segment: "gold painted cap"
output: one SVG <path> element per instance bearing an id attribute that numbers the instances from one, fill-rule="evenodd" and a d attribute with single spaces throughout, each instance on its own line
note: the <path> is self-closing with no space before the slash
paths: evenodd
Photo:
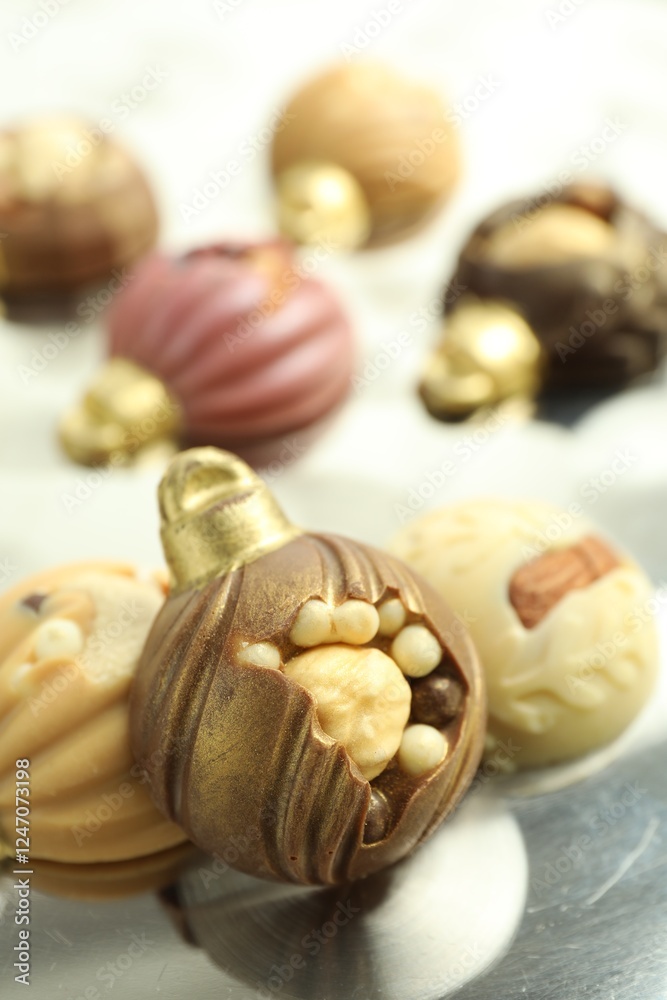
<path id="1" fill-rule="evenodd" d="M 189 449 L 173 459 L 159 487 L 159 500 L 162 523 L 161 533 L 163 548 L 174 579 L 176 591 L 202 585 L 214 578 L 247 564 L 288 543 L 300 533 L 287 519 L 263 480 L 236 455 L 211 447 Z"/>

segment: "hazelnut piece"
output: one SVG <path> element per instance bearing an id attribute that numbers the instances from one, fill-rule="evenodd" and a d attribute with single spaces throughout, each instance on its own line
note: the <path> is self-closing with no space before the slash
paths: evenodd
<path id="1" fill-rule="evenodd" d="M 338 645 L 308 650 L 286 663 L 285 673 L 313 694 L 316 702 L 318 719 L 325 733 L 344 745 L 349 755 L 368 781 L 380 774 L 397 751 L 410 713 L 411 689 L 394 661 L 380 650 Z"/>

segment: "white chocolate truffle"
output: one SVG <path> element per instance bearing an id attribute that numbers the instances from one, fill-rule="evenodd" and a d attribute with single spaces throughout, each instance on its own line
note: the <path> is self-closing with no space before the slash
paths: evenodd
<path id="1" fill-rule="evenodd" d="M 398 750 L 410 712 L 411 688 L 392 659 L 377 649 L 333 644 L 310 650 L 295 657 L 285 665 L 284 673 L 310 691 L 316 700 L 318 720 L 324 732 L 342 744 L 365 778 L 369 781 L 381 773 Z"/>
<path id="2" fill-rule="evenodd" d="M 400 767 L 408 773 L 414 776 L 419 776 L 436 767 L 443 759 L 446 753 L 447 745 L 446 739 L 440 731 L 430 725 L 416 724 L 407 727 L 403 735 L 398 752 L 398 759 Z"/>
<path id="3" fill-rule="evenodd" d="M 185 840 L 185 834 L 158 811 L 148 793 L 144 778 L 131 753 L 128 703 L 136 669 L 150 629 L 164 601 L 164 588 L 154 579 L 144 579 L 130 566 L 102 561 L 56 567 L 22 581 L 0 596 L 0 833 L 0 847 L 11 853 L 15 840 L 17 757 L 30 760 L 30 860 L 84 868 L 162 854 Z"/>
<path id="4" fill-rule="evenodd" d="M 579 756 L 613 740 L 630 724 L 653 690 L 658 666 L 657 632 L 654 620 L 640 621 L 634 612 L 648 603 L 654 590 L 643 571 L 622 553 L 613 553 L 613 561 L 590 583 L 574 582 L 586 543 L 612 554 L 602 543 L 595 541 L 595 528 L 586 519 L 544 504 L 501 500 L 478 500 L 433 511 L 404 527 L 390 548 L 423 576 L 466 622 L 479 652 L 486 675 L 489 701 L 489 732 L 496 741 L 512 741 L 515 767 L 543 765 Z M 512 584 L 531 562 L 528 575 L 534 577 L 533 593 L 524 593 L 527 626 L 510 596 Z"/>

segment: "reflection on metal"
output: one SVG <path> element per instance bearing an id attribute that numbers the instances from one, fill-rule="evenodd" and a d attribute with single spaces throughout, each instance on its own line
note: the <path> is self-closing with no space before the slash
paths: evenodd
<path id="1" fill-rule="evenodd" d="M 457 993 L 457 1000 L 574 1000 L 662 1000 L 667 994 L 667 743 L 616 762 L 604 772 L 554 794 L 512 803 L 524 834 L 530 858 L 530 885 L 526 911 L 518 934 L 508 954 L 486 974 Z"/>
<path id="2" fill-rule="evenodd" d="M 437 1000 L 475 976 L 506 950 L 520 921 L 527 889 L 527 859 L 518 826 L 502 803 L 480 794 L 469 800 L 459 813 L 408 861 L 351 885 L 323 890 L 263 882 L 229 870 L 216 879 L 215 865 L 194 871 L 179 884 L 181 914 L 190 935 L 226 973 L 225 984 L 232 980 L 246 984 L 248 997 L 277 996 L 302 1000 Z"/>
<path id="3" fill-rule="evenodd" d="M 665 1000 L 667 993 L 667 742 L 610 762 L 606 768 L 548 794 L 528 794 L 520 779 L 483 780 L 450 822 L 408 862 L 347 888 L 319 890 L 261 882 L 233 872 L 224 860 L 201 856 L 192 869 L 159 897 L 149 895 L 95 905 L 33 893 L 31 921 L 35 935 L 31 1000 L 51 1000 L 57 991 L 74 998 L 90 988 L 111 988 L 120 999 L 159 994 L 163 1000 L 273 998 L 299 1000 L 434 1000 L 455 995 L 459 1000 Z M 2 981 L 11 981 L 16 927 L 7 916 L 0 928 Z M 0 906 L 13 913 L 13 879 L 4 879 Z M 139 940 L 145 949 L 126 966 Z M 54 930 L 59 929 L 72 946 L 60 942 Z"/>

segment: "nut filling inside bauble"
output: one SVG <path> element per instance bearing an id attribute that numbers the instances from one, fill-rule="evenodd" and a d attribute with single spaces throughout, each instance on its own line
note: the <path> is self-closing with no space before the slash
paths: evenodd
<path id="1" fill-rule="evenodd" d="M 174 588 L 146 643 L 133 694 L 132 713 L 133 750 L 147 771 L 154 800 L 201 848 L 222 855 L 233 844 L 233 866 L 254 875 L 309 884 L 333 884 L 368 875 L 405 857 L 430 835 L 461 798 L 474 775 L 482 751 L 485 725 L 485 697 L 475 649 L 455 617 L 422 580 L 391 556 L 340 536 L 304 533 L 289 523 L 262 482 L 236 457 L 210 448 L 187 451 L 172 462 L 161 487 L 163 545 L 174 576 Z"/>

